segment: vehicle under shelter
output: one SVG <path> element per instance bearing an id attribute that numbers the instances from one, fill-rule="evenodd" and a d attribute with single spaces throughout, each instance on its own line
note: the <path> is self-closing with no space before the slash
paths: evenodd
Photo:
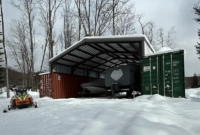
<path id="1" fill-rule="evenodd" d="M 142 91 L 141 85 L 142 81 L 141 75 L 142 71 L 141 62 L 146 55 L 150 55 L 155 54 L 155 51 L 149 42 L 147 38 L 143 35 L 135 35 L 123 36 L 102 36 L 86 37 L 81 40 L 68 48 L 61 53 L 49 60 L 50 66 L 50 73 L 40 75 L 40 97 L 48 96 L 54 98 L 64 98 L 79 97 L 81 92 L 92 93 L 97 93 L 104 89 L 106 91 L 111 90 L 111 93 L 126 92 L 129 97 L 134 90 Z M 96 86 L 92 86 L 93 83 Z"/>

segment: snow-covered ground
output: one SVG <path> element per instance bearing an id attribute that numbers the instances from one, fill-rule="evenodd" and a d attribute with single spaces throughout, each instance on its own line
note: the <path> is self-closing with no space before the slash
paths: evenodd
<path id="1" fill-rule="evenodd" d="M 72 98 L 68 99 L 53 99 L 46 97 L 40 99 L 38 93 L 34 92 L 29 92 L 38 104 L 39 108 L 34 108 L 18 109 L 10 111 L 7 113 L 3 113 L 3 109 L 9 104 L 9 100 L 3 96 L 0 97 L 0 135 L 22 135 L 26 134 L 31 135 L 105 135 L 150 135 L 148 134 L 157 135 L 200 135 L 200 95 L 200 89 L 188 89 L 186 92 L 187 98 L 173 98 L 163 97 L 159 95 L 146 95 L 138 97 L 134 99 L 100 99 L 96 98 L 90 99 L 84 98 L 76 99 Z"/>

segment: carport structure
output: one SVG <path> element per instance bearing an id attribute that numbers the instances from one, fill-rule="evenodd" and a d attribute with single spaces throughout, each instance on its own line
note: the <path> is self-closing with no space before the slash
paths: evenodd
<path id="1" fill-rule="evenodd" d="M 135 36 L 123 36 L 101 37 L 86 37 L 79 42 L 70 47 L 64 51 L 60 54 L 53 58 L 49 61 L 51 66 L 51 72 L 59 72 L 57 68 L 54 67 L 57 66 L 55 65 L 66 66 L 71 69 L 69 69 L 68 73 L 71 74 L 76 74 L 76 70 L 82 70 L 82 75 L 85 76 L 89 76 L 90 72 L 95 72 L 99 74 L 103 73 L 106 69 L 120 65 L 125 64 L 134 63 L 139 64 L 141 59 L 144 55 L 145 54 L 153 53 L 155 52 L 151 45 L 149 43 L 145 36 L 141 35 L 137 35 Z"/>
<path id="2" fill-rule="evenodd" d="M 76 91 L 76 94 L 71 94 L 75 96 L 66 96 L 71 97 L 77 96 L 78 92 L 81 90 L 80 83 L 86 82 L 92 80 L 96 78 L 100 78 L 103 74 L 108 68 L 114 67 L 125 64 L 140 64 L 140 60 L 144 57 L 145 54 L 152 54 L 155 52 L 153 48 L 147 39 L 144 35 L 131 35 L 129 36 L 108 36 L 90 37 L 86 37 L 81 40 L 65 50 L 61 53 L 50 60 L 50 72 L 52 75 L 52 89 L 53 93 L 54 93 L 52 97 L 57 98 L 63 97 L 59 94 L 54 96 L 57 89 L 62 89 L 58 91 Z M 71 86 L 68 88 L 64 85 L 70 81 L 72 82 L 68 85 L 79 85 L 78 90 L 72 90 Z M 58 88 L 58 81 L 60 84 L 59 88 Z M 81 81 L 77 81 L 78 77 Z M 67 78 L 61 76 L 68 76 Z M 56 73 L 58 75 L 54 77 Z M 66 78 L 62 79 L 61 78 Z"/>

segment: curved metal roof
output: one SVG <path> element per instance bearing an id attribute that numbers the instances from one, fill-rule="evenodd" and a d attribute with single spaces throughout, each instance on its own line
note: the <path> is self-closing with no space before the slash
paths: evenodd
<path id="1" fill-rule="evenodd" d="M 80 41 L 71 46 L 58 55 L 52 58 L 49 62 L 55 64 L 67 66 L 76 69 L 76 68 L 83 69 L 90 71 L 102 72 L 106 70 L 108 68 L 123 64 L 135 63 L 139 63 L 142 56 L 142 50 L 144 49 L 143 45 L 144 40 L 147 45 L 148 45 L 152 52 L 155 52 L 153 48 L 150 44 L 146 37 L 143 35 L 137 35 L 123 36 L 119 35 L 121 36 L 104 36 L 86 37 L 84 38 Z"/>

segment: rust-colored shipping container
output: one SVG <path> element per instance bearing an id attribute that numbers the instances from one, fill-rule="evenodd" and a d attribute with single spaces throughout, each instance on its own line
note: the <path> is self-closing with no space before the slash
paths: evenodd
<path id="1" fill-rule="evenodd" d="M 81 76 L 64 74 L 57 73 L 53 73 L 51 74 L 41 74 L 40 77 L 40 97 L 42 97 L 46 96 L 51 97 L 55 99 L 60 98 L 69 98 L 78 97 L 81 95 L 77 94 L 82 91 L 82 89 L 80 85 L 85 82 L 88 82 L 96 80 L 97 78 Z M 52 83 L 52 87 L 51 85 Z"/>
<path id="2" fill-rule="evenodd" d="M 44 74 L 40 74 L 39 77 L 39 83 L 40 97 L 46 97 L 44 96 L 51 97 L 52 97 L 52 81 L 51 74 L 50 73 L 46 73 Z"/>

